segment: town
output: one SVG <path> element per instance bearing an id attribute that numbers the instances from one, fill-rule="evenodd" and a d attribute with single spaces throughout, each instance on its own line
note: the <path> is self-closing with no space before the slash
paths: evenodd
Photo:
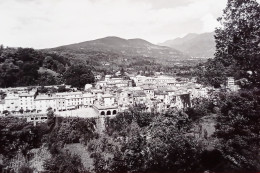
<path id="1" fill-rule="evenodd" d="M 0 89 L 2 94 L 2 99 L 0 102 L 0 111 L 1 115 L 9 115 L 25 117 L 30 121 L 42 122 L 47 120 L 46 114 L 51 108 L 55 113 L 56 115 L 66 117 L 70 116 L 85 117 L 114 116 L 119 112 L 127 111 L 131 107 L 141 105 L 143 110 L 146 112 L 151 112 L 162 113 L 170 109 L 175 109 L 179 110 L 192 106 L 192 99 L 202 97 L 207 98 L 214 89 L 213 87 L 205 87 L 202 85 L 197 83 L 195 78 L 190 79 L 177 77 L 173 77 L 157 73 L 154 77 L 149 77 L 138 75 L 128 75 L 127 77 L 120 77 L 120 71 L 114 75 L 105 75 L 102 79 L 102 75 L 96 75 L 96 84 L 86 84 L 83 92 L 68 85 L 43 86 L 27 87 L 5 88 Z M 234 83 L 234 78 L 228 78 L 227 87 L 233 90 L 237 90 L 237 86 Z M 58 92 L 61 86 L 67 92 Z M 44 88 L 46 91 L 43 93 L 40 91 Z M 55 88 L 57 92 L 50 91 Z"/>

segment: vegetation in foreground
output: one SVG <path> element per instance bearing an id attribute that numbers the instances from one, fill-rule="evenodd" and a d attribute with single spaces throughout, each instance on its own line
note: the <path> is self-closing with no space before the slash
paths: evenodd
<path id="1" fill-rule="evenodd" d="M 260 166 L 258 160 L 259 138 L 260 90 L 249 91 L 242 91 L 238 93 L 220 94 L 217 100 L 203 100 L 197 103 L 194 108 L 190 108 L 184 111 L 177 111 L 173 110 L 163 114 L 156 114 L 139 111 L 135 108 L 128 112 L 122 113 L 111 119 L 107 118 L 105 130 L 103 133 L 99 133 L 99 123 L 93 119 L 65 118 L 55 118 L 51 112 L 48 114 L 49 118 L 47 123 L 39 124 L 35 127 L 30 123 L 26 123 L 24 120 L 12 117 L 0 118 L 1 135 L 1 147 L 0 154 L 4 157 L 2 167 L 6 167 L 20 152 L 26 160 L 24 164 L 29 168 L 34 169 L 28 164 L 33 157 L 29 157 L 31 150 L 36 148 L 47 147 L 48 152 L 51 154 L 51 158 L 46 160 L 43 165 L 46 172 L 80 172 L 84 171 L 95 172 L 152 172 L 156 171 L 165 172 L 202 172 L 207 170 L 219 172 L 232 171 L 248 172 L 260 170 Z M 87 152 L 90 157 L 93 161 L 93 165 L 83 166 L 82 157 L 66 149 L 71 144 L 80 144 L 86 148 L 80 152 Z M 201 128 L 205 117 L 213 119 L 216 125 L 216 129 L 213 135 L 206 134 L 207 129 Z M 92 170 L 87 168 L 92 166 Z"/>

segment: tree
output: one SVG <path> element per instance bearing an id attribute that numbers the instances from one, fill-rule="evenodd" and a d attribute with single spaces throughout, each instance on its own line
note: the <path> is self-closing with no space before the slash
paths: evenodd
<path id="1" fill-rule="evenodd" d="M 18 173 L 33 173 L 33 169 L 25 165 L 21 167 L 20 167 L 18 171 Z"/>
<path id="2" fill-rule="evenodd" d="M 122 114 L 115 118 L 119 121 L 114 123 L 121 124 L 125 127 L 118 133 L 114 133 L 110 136 L 105 136 L 106 134 L 101 138 L 89 145 L 89 150 L 93 151 L 94 167 L 97 172 L 179 172 L 196 171 L 200 161 L 199 156 L 201 150 L 197 141 L 189 137 L 185 137 L 186 131 L 182 128 L 178 129 L 175 122 L 183 119 L 184 114 L 179 113 L 179 115 L 175 114 L 171 116 L 166 116 L 162 115 L 153 117 L 152 121 L 149 125 L 141 126 L 137 124 L 135 118 L 127 119 L 129 115 L 124 116 Z M 111 120 L 111 125 L 114 120 Z M 124 131 L 127 133 L 122 133 Z"/>
<path id="3" fill-rule="evenodd" d="M 9 87 L 15 85 L 16 81 L 18 80 L 18 76 L 19 72 L 20 71 L 18 66 L 15 65 L 12 59 L 5 59 L 5 61 L 1 64 L 0 65 L 0 86 L 3 87 Z"/>
<path id="4" fill-rule="evenodd" d="M 52 108 L 48 108 L 47 111 L 48 111 L 47 116 L 48 119 L 47 122 L 48 127 L 49 125 L 50 131 L 53 130 L 54 127 L 56 122 L 56 118 L 54 114 L 54 110 L 53 112 Z"/>
<path id="5" fill-rule="evenodd" d="M 60 92 L 66 92 L 67 91 L 66 86 L 62 85 L 63 86 L 59 86 L 57 91 Z"/>
<path id="6" fill-rule="evenodd" d="M 226 158 L 228 158 L 239 166 L 240 170 L 245 172 L 252 171 L 256 171 L 260 169 L 259 158 L 259 145 L 260 141 L 259 134 L 260 130 L 259 126 L 260 118 L 260 93 L 259 89 L 252 91 L 242 91 L 239 93 L 233 93 L 229 95 L 225 95 L 221 96 L 222 103 L 221 104 L 221 113 L 217 119 L 217 123 L 215 136 L 220 140 L 220 148 Z"/>
<path id="7" fill-rule="evenodd" d="M 65 65 L 69 65 L 69 61 L 65 58 L 61 56 L 54 54 L 44 53 L 40 51 L 37 51 L 33 49 L 23 48 L 14 49 L 14 48 L 0 48 L 0 87 L 10 87 L 19 86 L 38 85 L 36 84 L 45 85 L 52 85 L 57 83 L 61 83 L 64 81 L 61 77 L 65 70 Z M 46 72 L 42 71 L 39 67 L 44 67 L 52 69 Z"/>
<path id="8" fill-rule="evenodd" d="M 4 49 L 4 47 L 1 43 L 0 48 L 0 57 Z"/>
<path id="9" fill-rule="evenodd" d="M 61 153 L 55 156 L 54 156 L 50 159 L 45 160 L 43 167 L 44 167 L 45 171 L 50 172 L 54 172 L 61 173 L 65 172 L 66 173 L 72 173 L 70 172 L 77 173 L 84 172 L 84 168 L 82 162 L 81 163 L 81 158 L 77 155 L 73 155 L 67 152 L 63 153 Z"/>
<path id="10" fill-rule="evenodd" d="M 222 63 L 214 59 L 209 59 L 205 64 L 205 66 L 200 67 L 200 66 L 198 67 L 197 72 L 198 80 L 196 80 L 200 83 L 206 84 L 207 85 L 211 85 L 217 88 L 219 88 L 221 84 L 223 84 L 226 80 L 226 76 L 227 76 L 225 68 Z"/>
<path id="11" fill-rule="evenodd" d="M 39 79 L 38 79 L 37 83 L 42 86 L 53 85 L 57 84 L 57 82 L 55 76 L 54 77 L 51 73 L 45 72 L 39 75 Z"/>
<path id="12" fill-rule="evenodd" d="M 93 83 L 95 78 L 90 68 L 90 67 L 82 65 L 72 65 L 64 74 L 64 78 L 66 82 L 66 84 L 73 85 L 71 86 L 82 88 L 87 84 Z"/>
<path id="13" fill-rule="evenodd" d="M 256 0 L 228 0 L 227 6 L 224 10 L 223 16 L 218 19 L 222 25 L 222 27 L 216 29 L 216 33 L 215 37 L 216 41 L 216 60 L 224 65 L 224 67 L 229 67 L 233 65 L 238 68 L 240 74 L 240 78 L 243 77 L 247 78 L 255 86 L 260 84 L 260 33 L 260 7 Z"/>

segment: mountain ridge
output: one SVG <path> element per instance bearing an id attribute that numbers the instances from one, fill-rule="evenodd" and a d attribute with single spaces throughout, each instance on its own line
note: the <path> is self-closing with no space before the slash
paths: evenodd
<path id="1" fill-rule="evenodd" d="M 114 36 L 109 36 L 107 37 L 101 38 L 93 40 L 76 43 L 57 47 L 48 49 L 48 50 L 59 51 L 70 51 L 75 53 L 79 53 L 86 54 L 90 52 L 102 52 L 115 53 L 124 56 L 129 56 L 131 57 L 136 56 L 151 57 L 165 60 L 169 61 L 173 61 L 176 59 L 187 59 L 191 57 L 175 49 L 165 46 L 156 45 L 149 42 L 143 39 L 137 38 L 130 39 L 126 39 Z"/>
<path id="2" fill-rule="evenodd" d="M 200 34 L 192 33 L 186 35 L 186 36 L 179 38 L 181 37 L 176 38 L 172 40 L 168 40 L 164 42 L 159 44 L 159 45 L 163 46 L 167 46 L 175 49 L 180 51 L 193 57 L 200 58 L 212 58 L 214 57 L 215 49 L 215 45 L 216 47 L 214 36 L 214 32 L 209 32 Z"/>

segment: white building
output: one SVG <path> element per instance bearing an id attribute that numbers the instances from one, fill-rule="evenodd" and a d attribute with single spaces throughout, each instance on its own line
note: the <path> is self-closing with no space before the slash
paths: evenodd
<path id="1" fill-rule="evenodd" d="M 84 95 L 83 93 L 83 104 L 85 107 L 89 107 L 93 105 L 95 100 L 95 96 L 93 94 L 89 93 L 85 93 Z"/>
<path id="2" fill-rule="evenodd" d="M 46 113 L 48 108 L 52 108 L 55 112 L 57 110 L 56 99 L 55 95 L 50 95 L 50 94 L 48 95 L 38 95 L 35 99 L 36 111 L 38 113 Z"/>
<path id="3" fill-rule="evenodd" d="M 21 108 L 19 100 L 19 96 L 17 95 L 7 95 L 5 98 L 4 110 L 11 111 L 9 112 L 14 111 L 18 112 L 20 109 Z"/>
<path id="4" fill-rule="evenodd" d="M 134 91 L 133 94 L 133 101 L 135 105 L 140 104 L 145 104 L 147 101 L 147 96 L 144 91 L 140 90 L 142 91 Z"/>
<path id="5" fill-rule="evenodd" d="M 106 106 L 111 106 L 115 104 L 115 97 L 110 94 L 105 94 L 102 96 L 103 100 L 103 105 Z"/>
<path id="6" fill-rule="evenodd" d="M 143 89 L 145 93 L 150 99 L 155 97 L 155 92 L 153 91 L 157 88 L 150 86 L 144 86 Z"/>
<path id="7" fill-rule="evenodd" d="M 85 92 L 86 91 L 92 88 L 92 84 L 86 84 L 84 88 Z"/>
<path id="8" fill-rule="evenodd" d="M 5 109 L 4 108 L 5 105 L 4 100 L 0 100 L 0 114 L 2 114 Z"/>
<path id="9" fill-rule="evenodd" d="M 24 111 L 28 110 L 32 110 L 31 111 L 37 108 L 36 107 L 34 100 L 35 94 L 36 93 L 23 93 L 19 95 L 19 99 L 20 103 L 19 102 L 20 108 L 21 109 L 25 110 Z"/>

